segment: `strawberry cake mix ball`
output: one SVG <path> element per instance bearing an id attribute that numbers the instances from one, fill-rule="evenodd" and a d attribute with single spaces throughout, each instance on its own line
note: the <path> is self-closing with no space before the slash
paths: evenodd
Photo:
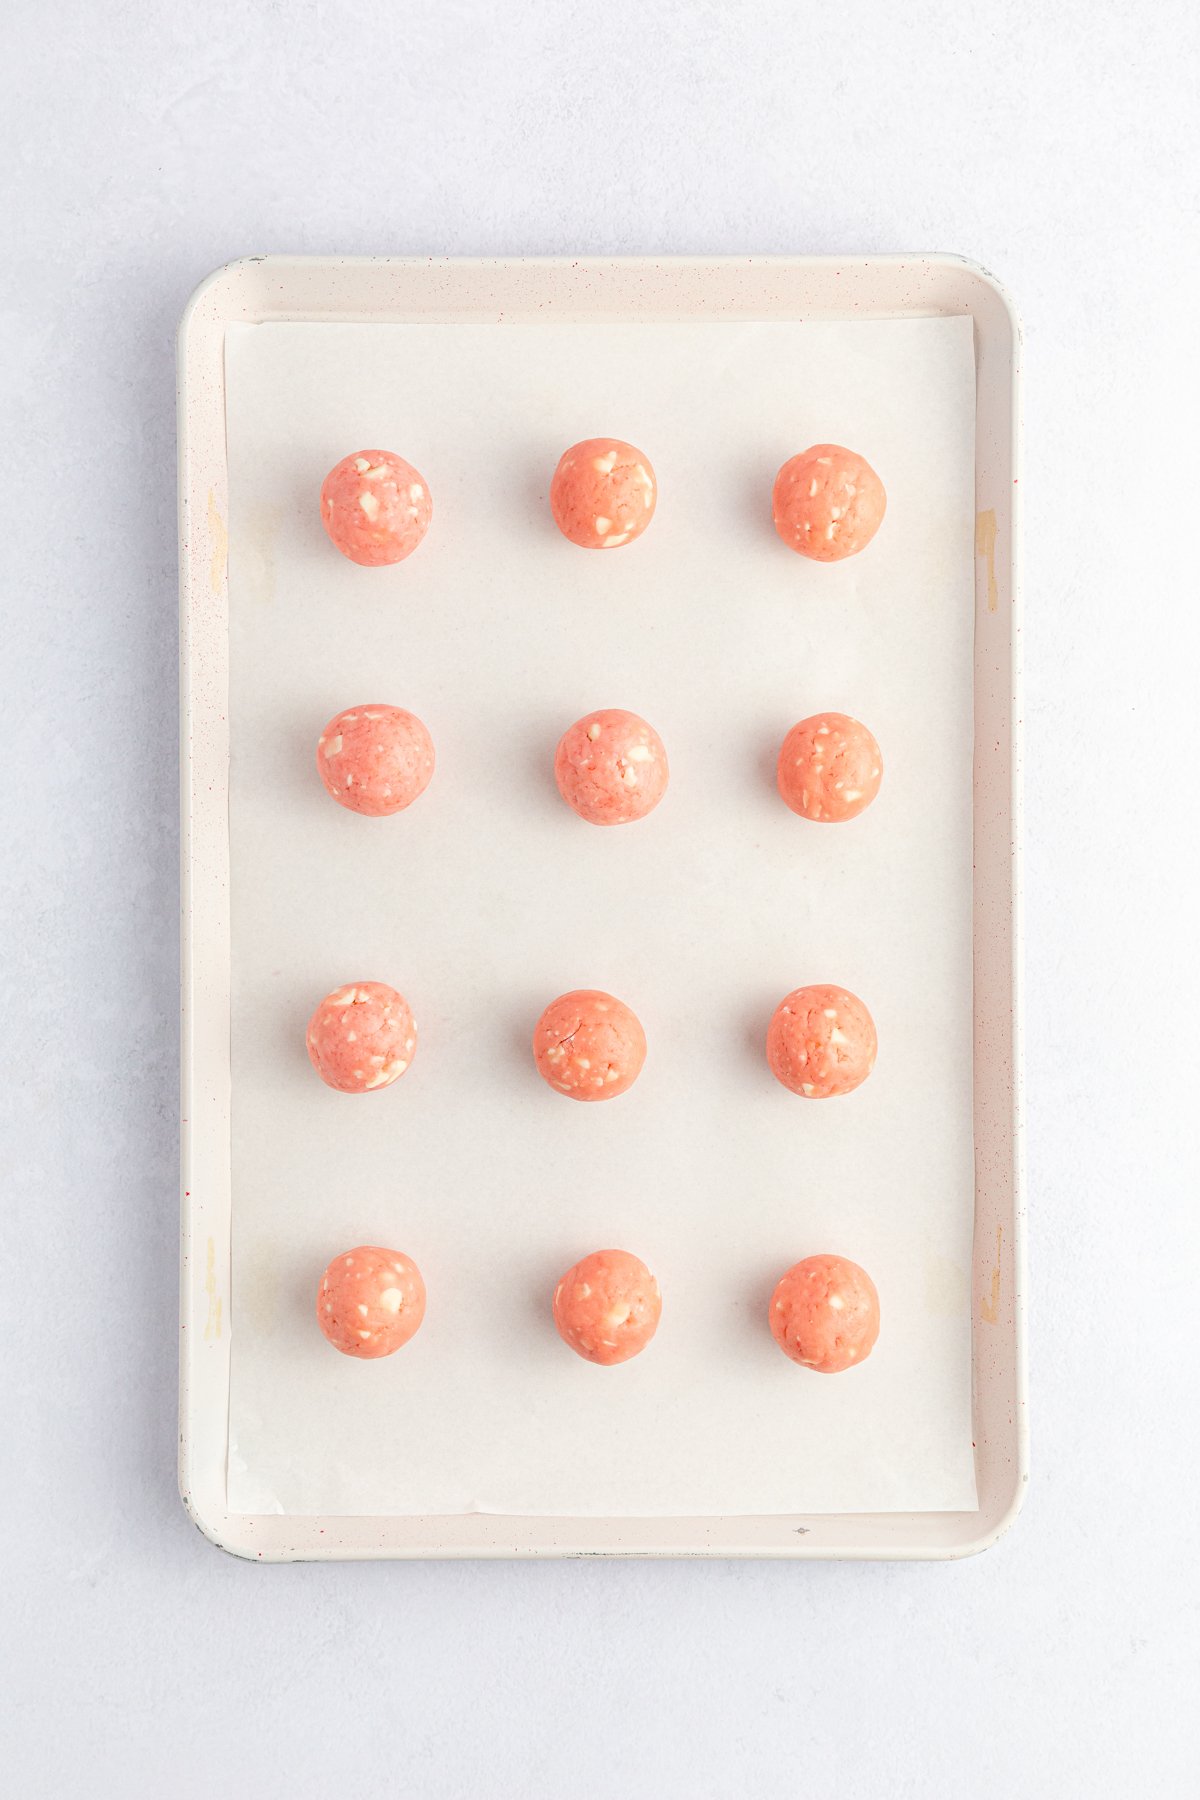
<path id="1" fill-rule="evenodd" d="M 860 722 L 843 714 L 831 712 L 815 715 L 800 722 L 789 731 L 779 752 L 777 782 L 780 795 L 793 812 L 814 822 L 842 822 L 854 818 L 870 804 L 878 791 L 882 770 L 880 749 L 872 733 Z"/>
<path id="2" fill-rule="evenodd" d="M 553 1304 L 554 1322 L 565 1343 L 585 1360 L 608 1367 L 628 1360 L 643 1350 L 656 1332 L 661 1312 L 661 1297 L 657 1281 L 639 1258 L 622 1250 L 603 1250 L 588 1255 L 566 1272 L 555 1289 Z"/>
<path id="3" fill-rule="evenodd" d="M 582 819 L 599 826 L 617 825 L 642 819 L 660 802 L 667 788 L 669 772 L 665 749 L 659 736 L 648 723 L 635 714 L 618 709 L 606 709 L 589 714 L 570 727 L 558 744 L 555 759 L 555 778 L 562 797 Z"/>
<path id="4" fill-rule="evenodd" d="M 822 1373 L 839 1373 L 865 1360 L 877 1340 L 880 1322 L 879 1298 L 873 1282 L 863 1269 L 844 1257 L 826 1254 L 809 1257 L 790 1268 L 777 1284 L 767 1310 L 770 1328 L 777 1344 L 790 1359 Z"/>
<path id="5" fill-rule="evenodd" d="M 417 1029 L 410 1007 L 402 995 L 386 984 L 367 981 L 340 987 L 325 997 L 313 1013 L 307 1029 L 307 1049 L 314 1067 L 326 1084 L 344 1093 L 362 1093 L 394 1083 L 408 1068 L 416 1047 Z"/>
<path id="6" fill-rule="evenodd" d="M 616 997 L 598 990 L 578 990 L 560 996 L 545 1009 L 534 1030 L 533 1051 L 537 1070 L 551 1087 L 578 1101 L 601 1101 L 626 1092 L 636 1079 L 644 1063 L 647 1046 L 644 1030 L 634 1012 Z"/>
<path id="7" fill-rule="evenodd" d="M 316 759 L 318 771 L 328 793 L 341 805 L 360 814 L 375 817 L 386 816 L 407 808 L 427 787 L 435 769 L 435 751 L 428 731 L 418 717 L 404 709 L 380 703 L 370 703 L 342 712 L 329 722 L 318 741 Z"/>
<path id="8" fill-rule="evenodd" d="M 877 1035 L 871 1015 L 861 1000 L 841 987 L 817 985 L 794 990 L 778 1006 L 769 1025 L 766 1049 L 768 1063 L 775 1077 L 794 1094 L 820 1099 L 850 1093 L 870 1075 L 877 1051 Z"/>
<path id="9" fill-rule="evenodd" d="M 390 1355 L 407 1343 L 419 1329 L 425 1313 L 426 1293 L 422 1276 L 412 1260 L 398 1251 L 362 1245 L 333 1259 L 323 1274 L 317 1293 L 316 1312 L 321 1330 L 332 1346 L 347 1355 L 371 1360 Z"/>
<path id="10" fill-rule="evenodd" d="M 880 526 L 886 509 L 886 496 L 882 481 L 866 461 L 856 453 L 835 445 L 816 445 L 786 462 L 777 474 L 773 495 L 774 524 L 780 537 L 793 551 L 825 563 L 840 560 L 864 550 Z"/>
<path id="11" fill-rule="evenodd" d="M 325 530 L 336 547 L 350 560 L 364 566 L 384 566 L 401 562 L 417 548 L 430 524 L 432 506 L 428 487 L 417 470 L 404 459 L 386 450 L 365 450 L 343 458 L 326 477 L 321 490 L 321 515 Z"/>
<path id="12" fill-rule="evenodd" d="M 648 526 L 656 505 L 656 481 L 649 460 L 634 446 L 614 438 L 596 438 L 576 444 L 564 453 L 555 471 L 550 488 L 550 505 L 558 527 L 571 542 L 589 549 L 616 548 L 635 540 Z"/>

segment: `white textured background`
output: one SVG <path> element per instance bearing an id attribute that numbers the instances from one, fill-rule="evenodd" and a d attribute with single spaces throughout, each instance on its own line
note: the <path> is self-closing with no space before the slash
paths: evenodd
<path id="1" fill-rule="evenodd" d="M 1198 1653 L 1196 1307 L 1200 963 L 1195 940 L 1197 575 L 1198 26 L 1191 0 L 821 6 L 640 0 L 307 5 L 9 0 L 0 86 L 0 557 L 2 713 L 0 1231 L 3 1381 L 0 1755 L 17 1800 L 222 1795 L 268 1800 L 387 1789 L 435 1800 L 698 1800 L 770 1790 L 860 1796 L 1185 1796 L 1196 1768 L 1179 1716 Z M 246 251 L 541 252 L 958 249 L 1002 274 L 1026 321 L 1027 889 L 1034 1485 L 1013 1534 L 982 1558 L 957 1566 L 608 1564 L 250 1567 L 220 1556 L 186 1524 L 174 1491 L 176 1255 L 176 758 L 173 329 L 186 296 L 209 268 Z"/>

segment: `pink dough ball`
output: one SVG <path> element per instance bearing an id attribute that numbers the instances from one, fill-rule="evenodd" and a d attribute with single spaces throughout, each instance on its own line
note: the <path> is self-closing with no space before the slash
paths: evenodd
<path id="1" fill-rule="evenodd" d="M 816 985 L 793 990 L 778 1006 L 768 1028 L 766 1052 L 769 1065 L 776 1078 L 795 1095 L 821 1099 L 850 1093 L 870 1075 L 877 1051 L 876 1028 L 868 1010 L 861 1000 L 841 987 Z"/>
<path id="2" fill-rule="evenodd" d="M 847 1258 L 823 1253 L 798 1262 L 783 1275 L 773 1292 L 768 1311 L 769 1326 L 777 1344 L 790 1359 L 822 1373 L 841 1372 L 865 1360 L 877 1340 L 880 1323 L 879 1297 L 873 1282 L 863 1269 Z"/>
<path id="3" fill-rule="evenodd" d="M 628 443 L 612 438 L 595 438 L 573 445 L 560 459 L 551 482 L 550 503 L 555 522 L 570 541 L 588 549 L 617 548 L 633 541 L 645 530 L 653 516 L 656 502 L 655 473 L 644 454 Z"/>
<path id="4" fill-rule="evenodd" d="M 886 494 L 880 478 L 862 456 L 840 446 L 821 443 L 791 458 L 779 471 L 773 489 L 774 524 L 779 535 L 790 548 L 817 561 L 832 562 L 857 554 L 871 541 L 882 522 L 886 508 Z"/>
<path id="5" fill-rule="evenodd" d="M 644 1065 L 647 1045 L 644 1031 L 633 1010 L 612 995 L 598 990 L 578 990 L 560 996 L 545 1009 L 533 1032 L 533 1052 L 537 1070 L 553 1089 L 579 1101 L 603 1101 L 628 1091 Z"/>
<path id="6" fill-rule="evenodd" d="M 351 984 L 334 990 L 318 1005 L 308 1024 L 306 1041 L 311 1062 L 325 1083 L 343 1093 L 362 1093 L 388 1086 L 400 1078 L 412 1062 L 418 1033 L 410 1007 L 402 995 L 386 984 L 368 981 Z"/>
<path id="7" fill-rule="evenodd" d="M 878 743 L 866 726 L 842 713 L 817 714 L 795 725 L 786 735 L 778 757 L 777 782 L 781 797 L 792 811 L 814 822 L 842 822 L 854 818 L 870 804 L 878 792 L 883 766 Z"/>
<path id="8" fill-rule="evenodd" d="M 430 525 L 432 505 L 428 486 L 418 471 L 403 458 L 384 450 L 364 450 L 343 458 L 326 477 L 321 490 L 321 515 L 325 530 L 338 550 L 353 562 L 366 566 L 385 566 L 401 562 L 417 548 Z"/>
<path id="9" fill-rule="evenodd" d="M 639 1354 L 654 1336 L 661 1314 L 661 1296 L 657 1281 L 639 1258 L 623 1250 L 600 1250 L 584 1258 L 565 1273 L 554 1290 L 553 1313 L 556 1326 L 565 1343 L 585 1360 L 604 1366 L 619 1364 Z"/>
<path id="10" fill-rule="evenodd" d="M 325 1271 L 317 1290 L 316 1309 L 318 1323 L 327 1340 L 343 1354 L 368 1360 L 390 1355 L 407 1343 L 419 1329 L 425 1313 L 426 1293 L 421 1273 L 411 1259 L 397 1251 L 362 1245 L 334 1258 Z"/>
<path id="11" fill-rule="evenodd" d="M 661 800 L 668 786 L 669 772 L 665 749 L 656 731 L 638 715 L 618 709 L 606 709 L 586 715 L 571 726 L 558 743 L 555 760 L 555 778 L 562 797 L 580 817 L 595 825 L 618 825 L 644 818 Z"/>
<path id="12" fill-rule="evenodd" d="M 420 718 L 402 708 L 372 702 L 340 713 L 327 724 L 318 742 L 316 757 L 318 771 L 328 793 L 341 805 L 360 814 L 376 817 L 389 815 L 408 807 L 427 787 L 435 769 L 435 754 L 431 736 Z"/>

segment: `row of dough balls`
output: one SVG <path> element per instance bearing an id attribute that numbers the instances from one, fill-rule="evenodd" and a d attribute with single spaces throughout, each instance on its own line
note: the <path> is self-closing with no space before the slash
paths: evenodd
<path id="1" fill-rule="evenodd" d="M 348 708 L 331 719 L 318 739 L 315 763 L 328 794 L 345 808 L 369 817 L 390 816 L 407 808 L 426 790 L 434 773 L 435 753 L 429 730 L 414 713 L 380 702 Z M 583 820 L 602 827 L 630 823 L 646 817 L 661 801 L 670 778 L 666 750 L 657 732 L 639 715 L 620 709 L 602 709 L 577 720 L 560 738 L 554 758 L 554 776 L 563 799 Z M 845 822 L 859 815 L 877 795 L 882 777 L 882 757 L 877 741 L 865 725 L 843 713 L 823 712 L 802 720 L 787 732 L 777 758 L 777 787 L 791 811 L 816 823 Z"/>
<path id="2" fill-rule="evenodd" d="M 886 495 L 882 481 L 862 455 L 838 445 L 818 444 L 790 458 L 779 471 L 773 486 L 772 507 L 775 531 L 789 548 L 817 562 L 836 562 L 862 551 L 876 534 L 886 511 Z M 433 516 L 429 483 L 406 459 L 386 450 L 362 450 L 344 458 L 329 472 L 321 488 L 321 519 L 331 542 L 350 560 L 363 566 L 389 566 L 407 559 L 423 540 Z M 550 508 L 557 527 L 570 542 L 588 550 L 623 547 L 641 537 L 654 517 L 658 484 L 649 458 L 633 445 L 615 438 L 597 437 L 573 445 L 561 456 L 550 483 Z"/>
<path id="3" fill-rule="evenodd" d="M 867 1273 L 848 1258 L 820 1253 L 796 1263 L 779 1279 L 768 1305 L 768 1324 L 778 1346 L 791 1360 L 821 1373 L 841 1373 L 867 1359 L 879 1335 L 880 1311 L 877 1290 Z M 413 1338 L 425 1317 L 426 1289 L 417 1265 L 405 1254 L 375 1246 L 360 1246 L 334 1257 L 322 1276 L 316 1298 L 317 1319 L 324 1336 L 342 1354 L 374 1360 L 392 1354 Z M 561 1339 L 580 1357 L 600 1366 L 614 1366 L 639 1354 L 656 1334 L 662 1307 L 659 1284 L 645 1264 L 629 1251 L 612 1249 L 593 1252 L 568 1269 L 553 1289 L 552 1314 Z"/>
<path id="4" fill-rule="evenodd" d="M 849 1094 L 869 1077 L 877 1054 L 877 1030 L 865 1003 L 842 987 L 823 984 L 794 989 L 776 1007 L 766 1035 L 766 1060 L 776 1079 L 794 1095 L 821 1099 Z M 532 1049 L 536 1070 L 555 1091 L 582 1103 L 606 1100 L 626 1093 L 640 1074 L 647 1052 L 646 1034 L 636 1014 L 622 1001 L 601 990 L 576 990 L 557 997 L 543 1012 L 533 1032 Z M 310 1061 L 325 1083 L 340 1092 L 358 1094 L 391 1086 L 411 1066 L 417 1043 L 417 1027 L 409 1004 L 397 989 L 369 980 L 336 988 L 320 1002 L 308 1023 L 306 1041 Z"/>

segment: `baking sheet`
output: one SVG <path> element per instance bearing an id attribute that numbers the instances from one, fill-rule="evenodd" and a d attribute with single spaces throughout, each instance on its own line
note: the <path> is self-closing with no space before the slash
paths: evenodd
<path id="1" fill-rule="evenodd" d="M 232 751 L 234 1211 L 229 1499 L 232 1510 L 349 1513 L 498 1511 L 622 1515 L 972 1509 L 968 1288 L 971 1230 L 971 669 L 974 401 L 968 318 L 829 325 L 233 326 L 227 340 Z M 784 552 L 769 527 L 769 483 L 785 455 L 823 437 L 862 448 L 888 484 L 889 520 L 869 552 L 841 567 L 818 568 Z M 642 826 L 598 833 L 562 808 L 549 771 L 557 734 L 581 712 L 608 704 L 644 712 L 665 737 L 674 772 L 668 799 Z M 883 1333 L 869 1364 L 835 1381 L 810 1376 L 780 1358 L 765 1328 L 766 1296 L 783 1267 L 818 1248 L 845 1252 L 871 1270 L 882 1293 Z M 373 699 L 411 706 L 434 732 L 440 768 L 423 801 L 392 821 L 365 821 L 331 806 L 311 767 L 316 732 L 340 708 Z M 325 470 L 348 449 L 380 444 L 410 456 L 431 483 L 436 523 L 417 556 L 390 572 L 354 569 L 326 545 L 313 501 Z M 771 1007 L 792 985 L 842 981 L 872 1006 L 882 1046 L 873 1078 L 848 1101 L 807 1105 L 773 1083 L 760 1050 Z M 562 1102 L 533 1073 L 527 1038 L 546 999 L 582 984 L 608 987 L 635 1006 L 651 1038 L 647 1069 L 629 1096 L 591 1109 Z M 330 1254 L 365 1240 L 392 1243 L 418 1259 L 431 1293 L 426 1325 L 402 1355 L 371 1366 L 336 1357 L 314 1330 L 314 1284 Z M 423 1038 L 412 1070 L 395 1089 L 359 1101 L 324 1089 L 306 1064 L 302 1028 L 316 999 L 341 980 L 388 979 L 414 1003 Z M 639 442 L 660 474 L 660 509 L 647 537 L 614 558 L 574 551 L 548 520 L 545 484 L 565 444 L 607 430 Z M 566 1353 L 548 1318 L 553 1281 L 577 1255 L 610 1243 L 634 1249 L 660 1276 L 664 1322 L 646 1355 L 611 1372 Z M 883 744 L 881 798 L 855 826 L 819 829 L 792 818 L 772 790 L 773 755 L 788 725 L 822 706 L 863 716 Z"/>

